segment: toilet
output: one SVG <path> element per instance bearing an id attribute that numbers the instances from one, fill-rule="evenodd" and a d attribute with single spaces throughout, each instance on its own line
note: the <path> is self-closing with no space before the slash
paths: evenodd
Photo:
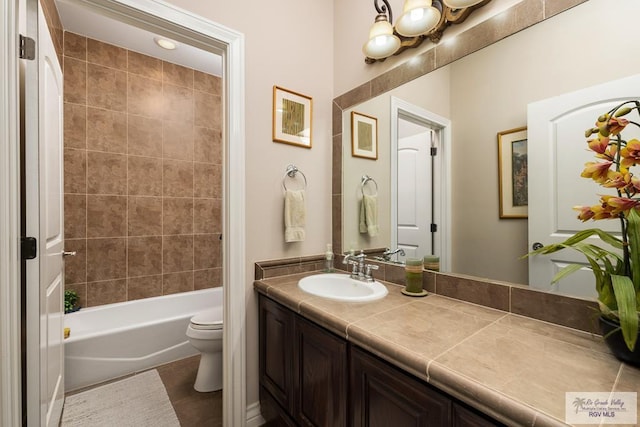
<path id="1" fill-rule="evenodd" d="M 216 391 L 222 389 L 222 344 L 223 324 L 222 307 L 217 307 L 200 312 L 191 318 L 186 334 L 191 345 L 201 353 L 201 357 L 197 375 L 194 386 L 195 391 L 204 392 Z"/>

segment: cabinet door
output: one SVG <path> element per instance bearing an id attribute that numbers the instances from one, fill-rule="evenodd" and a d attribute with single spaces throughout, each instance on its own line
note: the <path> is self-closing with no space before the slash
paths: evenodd
<path id="1" fill-rule="evenodd" d="M 292 397 L 293 389 L 293 334 L 294 314 L 289 310 L 269 299 L 261 295 L 259 305 L 259 343 L 260 359 L 259 366 L 260 384 L 270 393 L 273 398 L 285 411 L 290 413 L 293 409 Z"/>
<path id="2" fill-rule="evenodd" d="M 381 360 L 369 355 L 363 351 L 351 346 L 351 418 L 353 427 L 426 426 L 449 426 L 451 421 L 451 401 L 449 397 L 438 392 L 431 387 Z"/>
<path id="3" fill-rule="evenodd" d="M 453 427 L 496 427 L 503 425 L 490 419 L 458 403 L 453 403 Z"/>
<path id="4" fill-rule="evenodd" d="M 296 406 L 295 419 L 302 426 L 318 426 L 337 427 L 346 426 L 346 408 L 348 380 L 347 373 L 347 344 L 345 340 L 338 337 L 297 316 L 295 329 L 297 354 L 294 359 L 295 408 Z"/>

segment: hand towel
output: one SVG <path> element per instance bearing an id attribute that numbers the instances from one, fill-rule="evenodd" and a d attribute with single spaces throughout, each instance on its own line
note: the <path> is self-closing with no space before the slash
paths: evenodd
<path id="1" fill-rule="evenodd" d="M 371 237 L 377 236 L 379 231 L 378 218 L 377 195 L 364 195 L 361 202 L 360 219 L 360 223 L 359 228 L 361 233 L 367 233 Z"/>
<path id="2" fill-rule="evenodd" d="M 306 218 L 305 195 L 305 190 L 286 190 L 285 193 L 284 216 L 285 230 L 285 242 L 305 241 L 305 224 Z"/>

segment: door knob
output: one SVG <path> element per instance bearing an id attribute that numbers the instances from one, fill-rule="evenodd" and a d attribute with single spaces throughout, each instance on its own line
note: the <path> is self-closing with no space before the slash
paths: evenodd
<path id="1" fill-rule="evenodd" d="M 76 256 L 77 252 L 75 251 L 63 251 L 62 254 L 63 258 L 69 257 Z"/>
<path id="2" fill-rule="evenodd" d="M 542 248 L 543 246 L 543 244 L 539 242 L 535 242 L 534 244 L 533 242 L 532 248 L 533 250 L 537 250 Z"/>

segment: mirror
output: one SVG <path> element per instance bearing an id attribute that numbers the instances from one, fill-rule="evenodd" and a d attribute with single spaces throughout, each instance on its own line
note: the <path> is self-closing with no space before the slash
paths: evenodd
<path id="1" fill-rule="evenodd" d="M 396 207 L 392 201 L 391 150 L 391 99 L 396 98 L 443 117 L 451 121 L 451 142 L 441 148 L 451 156 L 450 189 L 443 197 L 450 200 L 450 266 L 441 270 L 489 279 L 525 284 L 528 280 L 527 261 L 519 258 L 528 252 L 527 219 L 499 219 L 499 212 L 497 133 L 527 125 L 527 104 L 637 73 L 640 58 L 627 52 L 626 42 L 609 43 L 610 38 L 593 29 L 599 27 L 601 18 L 609 13 L 606 2 L 588 1 L 396 88 L 344 110 L 342 120 L 343 149 L 342 154 L 342 246 L 344 250 L 390 247 L 392 242 L 391 216 Z M 377 118 L 378 134 L 378 160 L 354 158 L 351 153 L 351 110 Z M 373 238 L 358 232 L 357 212 L 360 177 L 365 174 L 377 179 L 379 234 Z M 631 0 L 625 0 L 617 4 L 616 28 L 633 28 L 640 13 L 640 6 Z M 535 179 L 535 171 L 529 171 L 529 180 Z M 625 66 L 612 66 L 619 59 Z"/>

